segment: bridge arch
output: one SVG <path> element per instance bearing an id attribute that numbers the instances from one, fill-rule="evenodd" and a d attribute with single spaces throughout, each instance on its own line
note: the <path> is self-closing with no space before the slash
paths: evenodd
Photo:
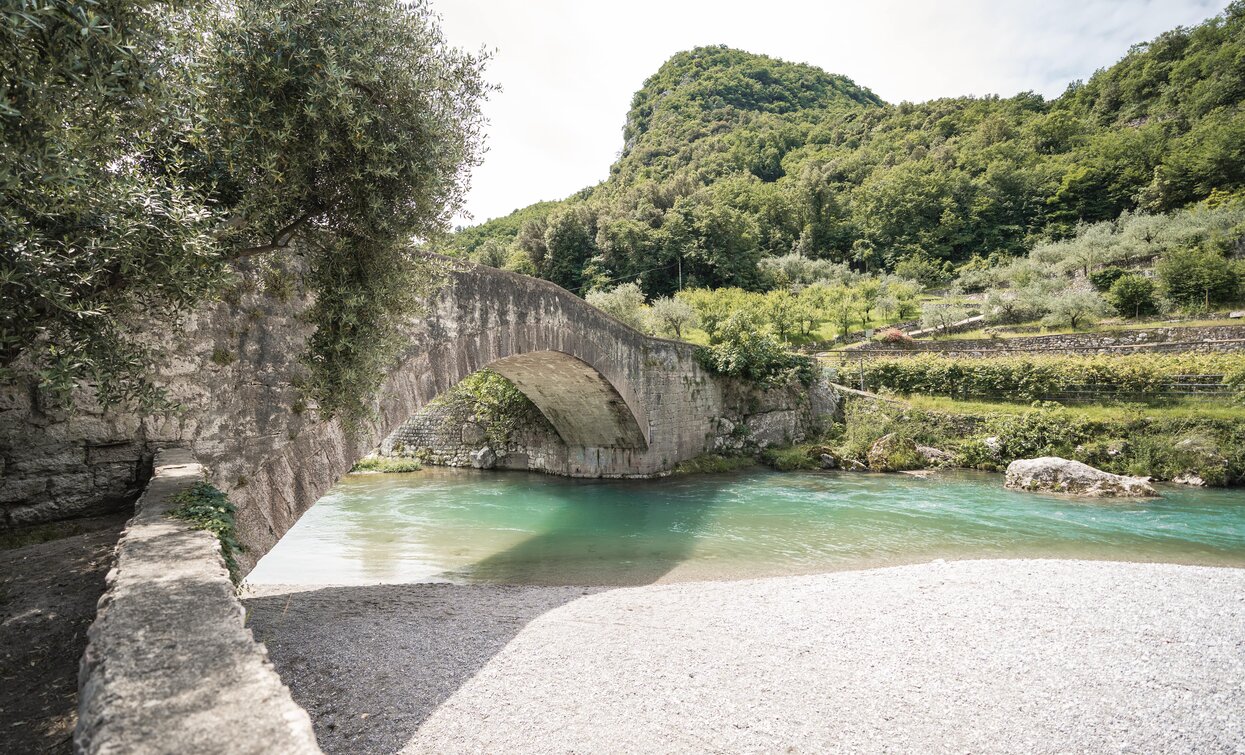
<path id="1" fill-rule="evenodd" d="M 286 442 L 264 448 L 263 459 L 254 459 L 244 486 L 229 490 L 238 508 L 238 534 L 248 550 L 242 561 L 248 570 L 336 480 L 430 401 L 470 375 L 488 366 L 513 382 L 542 411 L 568 447 L 567 475 L 576 476 L 645 476 L 659 473 L 706 450 L 712 434 L 712 418 L 721 413 L 720 385 L 696 365 L 691 345 L 647 337 L 550 282 L 438 257 L 434 259 L 446 269 L 447 283 L 424 317 L 412 323 L 411 344 L 380 390 L 373 422 L 349 432 L 337 421 L 310 424 Z"/>
<path id="2" fill-rule="evenodd" d="M 488 367 L 509 380 L 533 402 L 568 446 L 586 447 L 647 448 L 647 437 L 631 410 L 614 385 L 590 365 L 570 355 L 555 351 L 540 351 L 509 356 L 492 363 Z"/>

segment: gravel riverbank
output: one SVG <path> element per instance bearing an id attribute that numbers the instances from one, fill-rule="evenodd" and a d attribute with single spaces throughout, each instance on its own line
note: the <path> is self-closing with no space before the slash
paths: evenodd
<path id="1" fill-rule="evenodd" d="M 801 577 L 612 588 L 410 585 L 286 590 L 268 586 L 247 600 L 252 625 L 299 702 L 309 709 L 326 752 L 843 752 L 1239 752 L 1245 749 L 1245 569 L 1084 561 L 998 560 L 948 562 Z"/>

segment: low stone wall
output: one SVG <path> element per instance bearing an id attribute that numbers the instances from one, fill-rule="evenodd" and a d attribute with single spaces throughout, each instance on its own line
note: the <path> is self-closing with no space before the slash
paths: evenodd
<path id="1" fill-rule="evenodd" d="M 896 355 L 923 353 L 966 355 L 999 353 L 1003 352 L 1084 354 L 1180 351 L 1230 351 L 1245 350 L 1245 325 L 1196 327 L 1161 327 L 1093 333 L 1058 334 L 1004 339 L 960 339 L 900 344 L 873 342 L 843 353 L 856 353 Z"/>
<path id="2" fill-rule="evenodd" d="M 187 451 L 171 450 L 157 454 L 153 476 L 117 546 L 117 561 L 89 634 L 89 642 L 81 664 L 79 718 L 74 740 L 76 753 L 125 754 L 213 752 L 319 754 L 309 715 L 296 703 L 268 660 L 266 650 L 244 626 L 244 612 L 225 568 L 216 536 L 169 517 L 170 497 L 204 478 L 204 470 Z"/>

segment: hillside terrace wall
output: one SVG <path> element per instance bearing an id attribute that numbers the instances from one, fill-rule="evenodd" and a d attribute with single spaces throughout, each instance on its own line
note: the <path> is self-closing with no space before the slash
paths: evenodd
<path id="1" fill-rule="evenodd" d="M 925 341 L 908 344 L 873 342 L 837 353 L 843 355 L 898 355 L 928 353 L 965 356 L 1009 353 L 1098 354 L 1148 352 L 1212 351 L 1232 351 L 1245 350 L 1245 324 L 1196 327 L 1162 327 L 1092 333 L 1057 334 L 1003 339 L 956 339 Z"/>

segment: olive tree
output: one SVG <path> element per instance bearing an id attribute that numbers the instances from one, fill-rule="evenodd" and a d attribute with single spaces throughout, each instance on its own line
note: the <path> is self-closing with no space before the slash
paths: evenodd
<path id="1" fill-rule="evenodd" d="M 697 316 L 695 310 L 684 300 L 672 297 L 659 297 L 652 302 L 648 311 L 648 316 L 654 332 L 659 335 L 681 339 L 685 330 L 697 326 Z"/>
<path id="2" fill-rule="evenodd" d="M 1048 313 L 1042 320 L 1044 325 L 1056 327 L 1068 326 L 1073 329 L 1092 324 L 1100 317 L 1107 314 L 1109 308 L 1103 296 L 1097 291 L 1087 288 L 1072 288 L 1055 295 L 1048 301 Z"/>
<path id="3" fill-rule="evenodd" d="M 0 257 L 0 370 L 34 369 L 43 384 L 64 396 L 76 384 L 93 383 L 104 402 L 133 398 L 150 408 L 160 396 L 145 377 L 157 356 L 137 346 L 126 324 L 137 312 L 168 316 L 223 293 L 238 268 L 296 254 L 305 257 L 317 329 L 309 344 L 310 385 L 322 411 L 358 417 L 403 342 L 400 326 L 432 283 L 425 261 L 413 251 L 412 240 L 439 235 L 460 206 L 481 147 L 484 56 L 464 53 L 447 45 L 427 5 L 386 0 L 133 1 L 14 3 L 4 10 L 0 114 L 0 241 L 8 253 Z"/>
<path id="4" fill-rule="evenodd" d="M 647 312 L 644 295 L 638 284 L 629 282 L 608 290 L 599 290 L 588 293 L 585 298 L 588 303 L 632 328 L 643 332 L 646 326 Z"/>

